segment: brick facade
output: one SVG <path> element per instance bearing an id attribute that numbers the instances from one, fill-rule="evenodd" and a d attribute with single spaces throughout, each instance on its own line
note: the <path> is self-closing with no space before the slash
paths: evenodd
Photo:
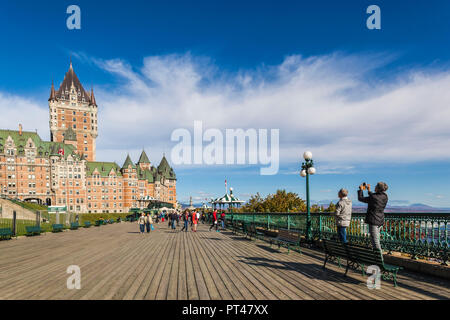
<path id="1" fill-rule="evenodd" d="M 37 133 L 18 130 L 0 130 L 0 194 L 22 200 L 34 200 L 47 205 L 66 206 L 69 212 L 89 213 L 118 212 L 128 212 L 131 208 L 142 207 L 145 203 L 138 201 L 144 197 L 149 197 L 176 205 L 176 175 L 164 156 L 158 167 L 152 166 L 144 150 L 135 165 L 128 155 L 122 167 L 113 162 L 95 162 L 96 155 L 96 139 L 98 135 L 97 105 L 93 90 L 88 94 L 84 89 L 71 66 L 57 92 L 52 84 L 49 102 L 51 142 L 43 141 Z"/>

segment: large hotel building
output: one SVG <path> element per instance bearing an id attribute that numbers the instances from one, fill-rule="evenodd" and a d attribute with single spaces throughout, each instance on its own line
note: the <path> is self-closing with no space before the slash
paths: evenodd
<path id="1" fill-rule="evenodd" d="M 10 198 L 17 198 L 24 201 L 37 201 L 46 205 L 66 207 L 68 212 L 87 213 L 118 213 L 127 212 L 132 208 L 143 207 L 147 200 L 152 199 L 176 205 L 176 175 L 164 155 L 158 167 L 153 166 L 144 150 L 137 163 L 133 163 L 128 155 L 122 167 L 113 162 L 96 162 L 96 139 L 98 135 L 98 108 L 93 89 L 89 93 L 85 90 L 74 71 L 71 63 L 62 83 L 57 91 L 52 83 L 49 102 L 51 141 L 43 141 L 36 132 L 23 131 L 21 124 L 18 131 L 8 130 L 0 130 L 0 193 Z"/>

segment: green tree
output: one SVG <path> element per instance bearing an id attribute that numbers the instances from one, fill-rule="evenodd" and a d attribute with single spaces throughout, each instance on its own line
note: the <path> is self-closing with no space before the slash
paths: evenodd
<path id="1" fill-rule="evenodd" d="M 331 201 L 327 209 L 326 208 L 326 212 L 336 212 L 336 205 L 332 202 Z"/>
<path id="2" fill-rule="evenodd" d="M 256 195 L 251 197 L 247 204 L 242 207 L 240 211 L 243 212 L 306 212 L 306 206 L 305 201 L 300 198 L 298 194 L 290 192 L 286 192 L 286 190 L 277 190 L 276 194 L 269 194 L 264 200 L 258 192 Z"/>

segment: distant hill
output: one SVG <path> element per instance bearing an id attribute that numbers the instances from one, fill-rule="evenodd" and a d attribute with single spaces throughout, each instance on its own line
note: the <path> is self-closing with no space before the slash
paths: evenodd
<path id="1" fill-rule="evenodd" d="M 409 213 L 407 212 L 416 213 L 424 213 L 431 212 L 440 213 L 449 212 L 450 214 L 450 208 L 439 208 L 419 203 L 415 203 L 407 206 L 392 206 L 388 205 L 385 211 L 386 212 L 394 213 L 397 212 L 402 212 Z M 367 208 L 367 206 L 354 206 L 353 208 L 354 212 L 365 212 Z"/>

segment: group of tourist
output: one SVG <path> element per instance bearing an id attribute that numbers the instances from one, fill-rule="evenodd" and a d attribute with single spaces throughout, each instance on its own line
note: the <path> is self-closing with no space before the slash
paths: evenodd
<path id="1" fill-rule="evenodd" d="M 375 188 L 375 192 L 371 192 L 371 188 L 370 184 L 363 184 L 359 186 L 358 195 L 358 201 L 368 204 L 367 212 L 365 222 L 369 227 L 369 233 L 373 248 L 381 250 L 380 237 L 380 231 L 384 223 L 384 210 L 388 202 L 388 197 L 386 193 L 388 186 L 385 182 L 378 182 Z M 339 201 L 336 206 L 336 221 L 338 234 L 340 239 L 343 243 L 347 243 L 347 234 L 346 230 L 350 225 L 352 213 L 352 202 L 348 197 L 348 191 L 345 189 L 341 189 L 338 193 Z M 364 192 L 367 188 L 368 194 L 367 198 L 364 196 Z"/>
<path id="2" fill-rule="evenodd" d="M 197 210 L 191 210 L 187 209 L 182 212 L 174 211 L 169 213 L 165 212 L 161 212 L 156 215 L 156 223 L 167 222 L 170 229 L 175 230 L 179 227 L 181 220 L 183 224 L 181 231 L 189 232 L 189 226 L 193 232 L 197 232 L 197 227 L 200 222 L 204 224 L 210 221 L 211 225 L 208 231 L 214 230 L 219 233 L 221 229 L 225 229 L 225 211 L 221 211 L 215 210 L 207 215 L 205 212 L 201 212 Z M 138 220 L 138 226 L 139 224 L 141 234 L 148 233 L 154 229 L 152 216 L 148 213 L 142 213 Z"/>
<path id="3" fill-rule="evenodd" d="M 388 197 L 386 193 L 388 186 L 385 182 L 379 182 L 372 193 L 370 184 L 363 184 L 359 186 L 358 195 L 358 201 L 369 204 L 368 205 L 365 221 L 369 226 L 369 233 L 373 248 L 381 250 L 380 237 L 380 232 L 384 222 L 384 210 L 388 202 Z M 181 231 L 189 232 L 189 224 L 193 232 L 197 232 L 197 227 L 200 220 L 203 224 L 209 221 L 212 223 L 208 231 L 215 229 L 218 233 L 221 229 L 225 229 L 225 213 L 223 210 L 219 212 L 215 210 L 207 216 L 205 212 L 200 213 L 198 210 L 191 210 L 187 209 L 182 213 L 177 211 L 168 213 L 164 212 L 160 212 L 157 216 L 156 222 L 168 220 L 168 227 L 175 231 L 180 221 L 184 221 Z M 347 229 L 350 225 L 352 214 L 352 202 L 348 197 L 348 190 L 342 188 L 338 193 L 339 201 L 336 205 L 336 210 L 335 214 L 336 218 L 337 231 L 339 238 L 343 243 L 347 243 Z M 154 229 L 151 214 L 142 213 L 138 220 L 141 235 Z M 364 192 L 367 188 L 368 194 L 366 198 Z"/>

